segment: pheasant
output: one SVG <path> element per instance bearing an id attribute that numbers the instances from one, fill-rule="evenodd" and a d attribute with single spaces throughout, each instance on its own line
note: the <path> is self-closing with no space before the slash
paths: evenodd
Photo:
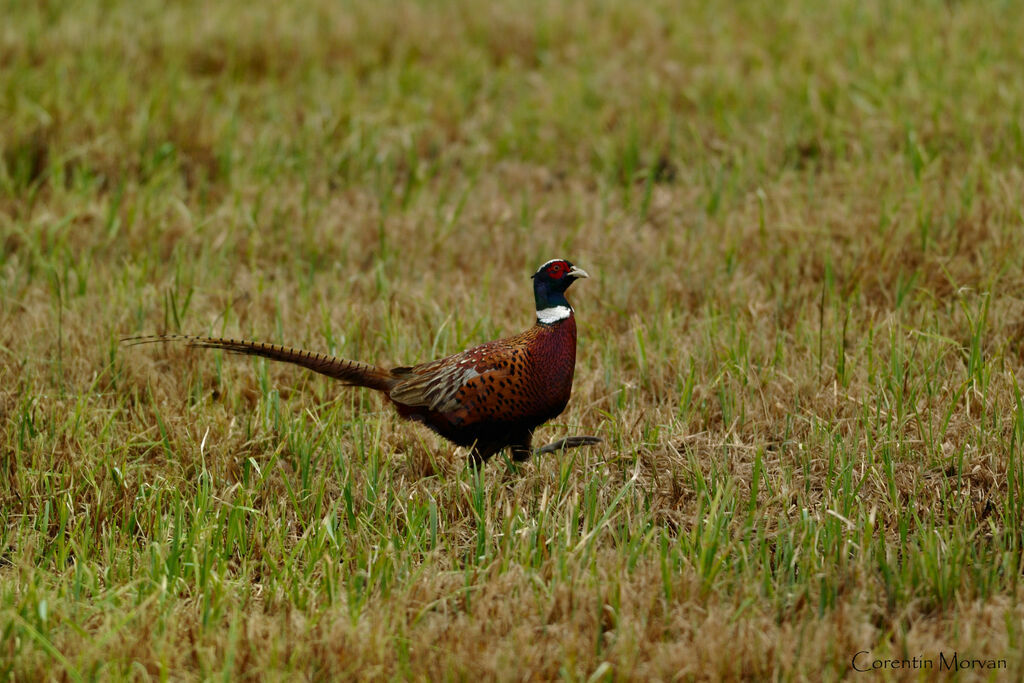
<path id="1" fill-rule="evenodd" d="M 221 349 L 298 365 L 351 385 L 382 391 L 402 418 L 420 422 L 456 445 L 470 448 L 474 461 L 483 462 L 508 446 L 515 461 L 527 460 L 531 455 L 598 443 L 602 440 L 592 436 L 570 436 L 533 451 L 532 439 L 535 428 L 562 413 L 570 397 L 574 373 L 577 332 L 573 309 L 565 297 L 566 290 L 575 280 L 589 277 L 585 271 L 562 259 L 554 259 L 542 265 L 532 277 L 536 309 L 536 324 L 520 334 L 484 344 L 441 359 L 412 366 L 401 366 L 388 369 L 369 364 L 266 343 L 187 335 L 164 335 L 124 338 L 129 344 L 183 342 L 193 347 Z"/>

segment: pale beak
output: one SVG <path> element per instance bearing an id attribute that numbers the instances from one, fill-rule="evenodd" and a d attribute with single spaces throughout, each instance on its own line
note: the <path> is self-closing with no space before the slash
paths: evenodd
<path id="1" fill-rule="evenodd" d="M 570 270 L 567 275 L 572 277 L 579 278 L 590 278 L 587 272 L 577 266 L 573 266 Z"/>

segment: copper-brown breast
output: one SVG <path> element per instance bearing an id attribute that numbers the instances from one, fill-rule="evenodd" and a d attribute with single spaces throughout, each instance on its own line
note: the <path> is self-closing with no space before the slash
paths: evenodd
<path id="1" fill-rule="evenodd" d="M 575 363 L 576 327 L 572 316 L 554 325 L 536 325 L 516 336 L 488 343 L 448 358 L 412 368 L 397 369 L 409 377 L 390 394 L 402 415 L 425 422 L 458 444 L 461 436 L 487 426 L 513 425 L 531 428 L 561 413 L 570 399 Z"/>

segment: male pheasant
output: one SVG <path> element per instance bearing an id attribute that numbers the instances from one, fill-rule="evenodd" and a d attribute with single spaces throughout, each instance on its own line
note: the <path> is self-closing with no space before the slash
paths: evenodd
<path id="1" fill-rule="evenodd" d="M 403 418 L 420 422 L 455 444 L 471 448 L 472 457 L 481 463 L 508 446 L 515 461 L 525 460 L 533 454 L 532 437 L 536 427 L 562 413 L 570 397 L 574 373 L 577 333 L 573 310 L 564 293 L 575 280 L 588 277 L 587 273 L 566 260 L 554 259 L 542 265 L 532 277 L 536 307 L 536 324 L 518 335 L 493 341 L 441 359 L 417 365 L 388 368 L 265 343 L 185 335 L 162 335 L 124 339 L 129 343 L 183 342 L 193 347 L 214 348 L 295 364 L 354 386 L 366 387 L 383 392 Z M 568 437 L 536 450 L 537 454 L 601 442 L 596 436 Z"/>

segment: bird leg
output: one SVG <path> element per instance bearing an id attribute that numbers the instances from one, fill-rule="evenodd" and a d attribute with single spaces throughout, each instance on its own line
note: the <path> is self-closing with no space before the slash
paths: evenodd
<path id="1" fill-rule="evenodd" d="M 490 444 L 485 444 L 475 443 L 471 449 L 470 454 L 470 460 L 474 467 L 482 467 L 487 460 L 489 459 L 503 447 L 502 445 Z"/>
<path id="2" fill-rule="evenodd" d="M 591 436 L 570 436 L 548 444 L 533 451 L 533 455 L 539 455 L 585 446 L 594 445 L 602 442 L 601 437 Z"/>
<path id="3" fill-rule="evenodd" d="M 566 437 L 536 449 L 532 448 L 533 431 L 529 430 L 515 435 L 507 441 L 502 442 L 478 443 L 473 446 L 470 456 L 475 466 L 480 466 L 495 454 L 507 445 L 511 452 L 511 458 L 514 463 L 523 462 L 534 456 L 585 446 L 594 445 L 602 442 L 601 437 L 591 436 L 574 436 Z"/>
<path id="4" fill-rule="evenodd" d="M 531 429 L 518 436 L 510 445 L 512 457 L 515 462 L 522 462 L 528 460 L 533 454 L 532 442 L 533 430 Z"/>

